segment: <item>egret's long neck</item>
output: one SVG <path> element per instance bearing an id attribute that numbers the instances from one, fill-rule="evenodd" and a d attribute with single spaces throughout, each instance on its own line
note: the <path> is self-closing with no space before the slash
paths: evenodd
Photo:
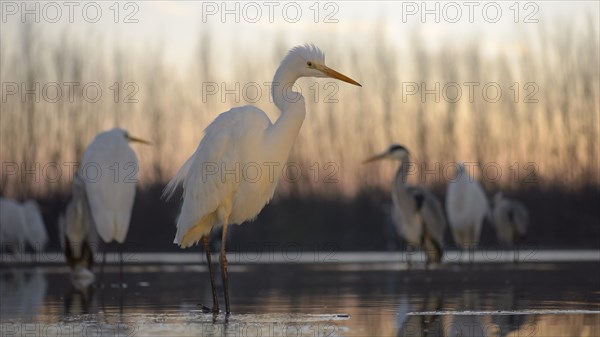
<path id="1" fill-rule="evenodd" d="M 299 93 L 292 91 L 292 86 L 299 77 L 295 72 L 290 71 L 286 65 L 282 63 L 275 74 L 272 86 L 272 94 L 274 103 L 281 112 L 280 116 L 271 127 L 267 130 L 265 139 L 268 152 L 276 161 L 285 162 L 293 145 L 305 118 L 306 111 L 304 103 L 304 99 Z"/>

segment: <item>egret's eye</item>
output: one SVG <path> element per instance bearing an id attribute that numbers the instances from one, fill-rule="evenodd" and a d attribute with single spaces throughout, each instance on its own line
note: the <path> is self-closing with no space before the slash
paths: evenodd
<path id="1" fill-rule="evenodd" d="M 308 61 L 307 64 L 308 67 L 312 67 L 313 66 L 312 62 Z"/>

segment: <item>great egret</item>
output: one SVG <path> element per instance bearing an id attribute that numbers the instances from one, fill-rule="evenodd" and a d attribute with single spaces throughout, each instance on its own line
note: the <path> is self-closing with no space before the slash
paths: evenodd
<path id="1" fill-rule="evenodd" d="M 0 230 L 2 245 L 5 246 L 15 254 L 20 250 L 23 249 L 28 235 L 26 230 L 24 214 L 21 207 L 20 203 L 14 200 L 5 198 L 0 198 Z"/>
<path id="2" fill-rule="evenodd" d="M 120 270 L 122 279 L 122 245 L 126 237 L 130 222 L 131 213 L 135 196 L 135 188 L 139 166 L 137 157 L 133 149 L 129 146 L 129 142 L 138 142 L 146 144 L 151 144 L 146 141 L 129 135 L 127 131 L 119 128 L 115 128 L 98 134 L 84 152 L 83 158 L 79 172 L 83 181 L 86 196 L 92 218 L 101 239 L 106 243 L 116 241 L 119 245 Z M 105 263 L 105 251 L 103 256 L 102 269 Z"/>
<path id="3" fill-rule="evenodd" d="M 457 167 L 456 177 L 448 184 L 446 198 L 446 211 L 450 228 L 455 241 L 462 249 L 469 249 L 475 247 L 478 243 L 484 219 L 490 212 L 486 195 L 480 183 L 466 171 L 464 164 L 460 163 Z"/>
<path id="4" fill-rule="evenodd" d="M 75 175 L 72 187 L 72 196 L 66 208 L 65 213 L 59 217 L 59 229 L 61 246 L 64 252 L 68 264 L 73 271 L 75 277 L 86 275 L 90 278 L 89 271 L 93 265 L 98 241 L 96 229 L 91 214 L 85 190 L 85 184 L 79 173 Z"/>
<path id="5" fill-rule="evenodd" d="M 225 300 L 226 314 L 230 313 L 227 278 L 226 240 L 227 225 L 240 224 L 256 217 L 273 195 L 283 167 L 305 117 L 305 101 L 301 94 L 293 91 L 294 82 L 301 77 L 329 77 L 360 86 L 357 82 L 325 66 L 323 52 L 315 46 L 309 44 L 292 48 L 284 58 L 274 76 L 272 90 L 273 102 L 282 114 L 273 124 L 264 111 L 252 106 L 237 107 L 220 114 L 204 131 L 204 135 L 196 151 L 186 162 L 165 189 L 163 196 L 170 197 L 180 182 L 184 185 L 183 204 L 177 222 L 177 231 L 174 242 L 184 248 L 192 246 L 202 240 L 205 248 L 211 281 L 214 313 L 218 313 L 218 304 L 209 248 L 209 235 L 213 227 L 223 225 L 220 258 Z M 251 173 L 244 169 L 250 167 Z"/>
<path id="6" fill-rule="evenodd" d="M 48 239 L 46 228 L 37 202 L 33 200 L 27 200 L 21 204 L 14 200 L 4 198 L 0 198 L 0 222 L 2 243 L 15 253 L 20 249 L 24 249 L 27 243 L 36 251 L 41 251 L 46 246 Z"/>
<path id="7" fill-rule="evenodd" d="M 497 192 L 494 197 L 493 218 L 494 225 L 499 240 L 506 245 L 512 245 L 521 241 L 525 238 L 529 221 L 529 216 L 527 210 L 523 204 L 518 201 L 504 197 L 502 192 Z M 518 262 L 518 255 L 515 253 L 515 262 Z"/>
<path id="8" fill-rule="evenodd" d="M 393 202 L 392 217 L 399 235 L 403 237 L 410 245 L 424 249 L 427 256 L 427 263 L 440 262 L 443 254 L 443 239 L 446 223 L 442 206 L 436 197 L 422 186 L 411 186 L 406 184 L 409 168 L 409 151 L 402 145 L 393 144 L 385 152 L 366 159 L 364 163 L 385 159 L 397 160 L 401 162 L 392 186 L 392 198 Z"/>
<path id="9" fill-rule="evenodd" d="M 48 236 L 45 224 L 44 224 L 41 213 L 38 203 L 34 200 L 26 200 L 22 206 L 22 210 L 24 214 L 24 218 L 27 229 L 27 239 L 29 243 L 36 251 L 40 251 L 44 249 L 48 241 Z"/>

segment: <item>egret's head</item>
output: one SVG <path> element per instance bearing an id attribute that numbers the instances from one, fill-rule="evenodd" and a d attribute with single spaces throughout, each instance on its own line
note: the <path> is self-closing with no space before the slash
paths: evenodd
<path id="1" fill-rule="evenodd" d="M 410 154 L 407 148 L 401 145 L 397 144 L 392 144 L 385 152 L 378 154 L 366 159 L 363 163 L 367 163 L 383 159 L 388 159 L 397 160 L 403 162 L 407 162 L 409 158 Z"/>
<path id="2" fill-rule="evenodd" d="M 361 86 L 359 83 L 348 77 L 330 68 L 325 65 L 325 57 L 323 52 L 313 44 L 304 44 L 306 45 L 296 46 L 290 50 L 282 62 L 282 68 L 291 69 L 295 70 L 298 74 L 299 77 L 308 77 L 331 78 L 337 79 L 354 85 Z"/>

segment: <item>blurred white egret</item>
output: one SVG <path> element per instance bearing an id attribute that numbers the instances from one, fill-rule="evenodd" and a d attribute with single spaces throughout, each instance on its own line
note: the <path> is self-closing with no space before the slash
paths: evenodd
<path id="1" fill-rule="evenodd" d="M 68 264 L 72 269 L 74 275 L 83 274 L 88 274 L 85 270 L 90 270 L 93 264 L 98 242 L 96 229 L 91 214 L 85 190 L 85 183 L 78 172 L 74 178 L 72 189 L 72 196 L 67 206 L 64 214 L 59 217 L 59 234 L 60 242 Z"/>
<path id="2" fill-rule="evenodd" d="M 475 247 L 478 243 L 484 219 L 490 213 L 489 204 L 485 193 L 480 183 L 466 171 L 464 164 L 461 163 L 457 165 L 457 170 L 455 179 L 448 184 L 446 198 L 446 211 L 450 228 L 455 241 L 462 249 L 467 249 Z"/>
<path id="3" fill-rule="evenodd" d="M 497 192 L 494 197 L 493 204 L 493 221 L 499 241 L 507 245 L 512 245 L 521 241 L 525 238 L 529 221 L 529 216 L 527 210 L 523 204 L 516 200 L 504 197 L 502 192 Z M 518 250 L 514 257 L 516 263 L 518 259 Z"/>
<path id="4" fill-rule="evenodd" d="M 27 239 L 29 243 L 36 251 L 40 251 L 44 249 L 48 241 L 48 236 L 45 224 L 44 224 L 39 206 L 35 200 L 26 200 L 22 206 L 22 210 L 24 214 L 24 218 L 27 229 Z"/>
<path id="5" fill-rule="evenodd" d="M 20 203 L 14 200 L 5 198 L 0 198 L 0 230 L 2 245 L 7 247 L 12 253 L 16 253 L 21 249 L 22 249 L 27 239 L 27 235 L 24 215 Z"/>
<path id="6" fill-rule="evenodd" d="M 137 176 L 139 169 L 138 158 L 128 142 L 138 142 L 146 144 L 151 144 L 144 140 L 130 136 L 127 131 L 119 128 L 115 128 L 98 134 L 92 142 L 86 149 L 83 155 L 80 171 L 90 212 L 98 234 L 105 243 L 115 241 L 119 243 L 120 269 L 122 278 L 122 247 L 128 231 L 135 195 Z M 104 251 L 102 266 L 105 262 L 105 253 Z"/>
<path id="7" fill-rule="evenodd" d="M 427 256 L 427 263 L 440 262 L 443 254 L 443 240 L 446 222 L 442 206 L 438 199 L 424 187 L 407 185 L 406 183 L 409 170 L 409 151 L 402 145 L 393 144 L 389 149 L 382 153 L 366 159 L 364 163 L 385 159 L 397 160 L 401 163 L 393 183 L 392 190 L 393 205 L 392 210 L 392 217 L 399 235 L 403 237 L 410 245 L 424 249 Z"/>
<path id="8" fill-rule="evenodd" d="M 204 131 L 204 136 L 194 154 L 190 157 L 165 189 L 164 195 L 170 197 L 179 183 L 183 182 L 184 192 L 182 209 L 177 221 L 177 233 L 174 241 L 183 248 L 191 246 L 203 239 L 210 273 L 213 299 L 213 312 L 218 312 L 218 304 L 209 251 L 209 234 L 213 227 L 223 225 L 220 259 L 226 309 L 226 313 L 230 314 L 227 279 L 226 236 L 228 224 L 240 224 L 255 217 L 272 197 L 284 165 L 305 117 L 305 101 L 301 94 L 293 91 L 294 82 L 301 77 L 330 77 L 361 86 L 357 82 L 325 66 L 323 52 L 313 45 L 296 46 L 286 55 L 276 72 L 273 80 L 272 93 L 274 103 L 281 113 L 280 117 L 273 123 L 263 111 L 253 106 L 245 106 L 232 109 L 219 115 Z M 259 174 L 250 173 L 246 176 L 247 170 L 235 171 L 236 167 L 250 167 Z"/>
<path id="9" fill-rule="evenodd" d="M 29 244 L 34 250 L 39 251 L 44 249 L 48 240 L 47 230 L 43 221 L 39 207 L 36 201 L 32 200 L 27 200 L 21 204 L 14 200 L 4 198 L 0 198 L 0 227 L 2 243 L 15 253 L 20 249 L 25 249 L 25 244 Z"/>

